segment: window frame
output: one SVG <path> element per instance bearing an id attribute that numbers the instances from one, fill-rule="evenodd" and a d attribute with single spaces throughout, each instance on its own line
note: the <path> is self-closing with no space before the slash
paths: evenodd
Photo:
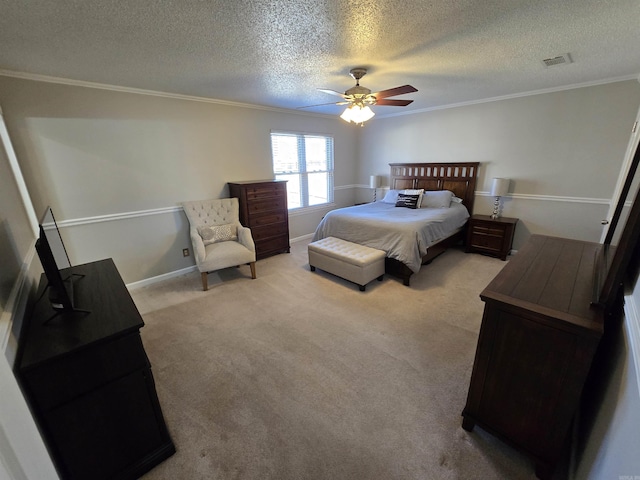
<path id="1" fill-rule="evenodd" d="M 279 176 L 283 177 L 293 175 L 299 176 L 300 184 L 300 200 L 301 206 L 297 207 L 291 207 L 288 202 L 288 213 L 308 211 L 315 209 L 323 209 L 329 206 L 335 205 L 334 201 L 335 181 L 335 140 L 333 135 L 322 133 L 316 133 L 295 131 L 273 130 L 270 133 L 271 158 L 272 170 L 275 178 L 280 180 Z M 295 137 L 297 140 L 298 170 L 276 172 L 274 153 L 274 136 L 278 136 Z M 327 170 L 307 171 L 307 159 L 305 139 L 309 137 L 322 138 L 327 146 L 325 160 Z M 309 175 L 314 173 L 326 173 L 327 185 L 327 201 L 322 203 L 310 205 L 309 184 Z M 289 194 L 289 181 L 287 181 L 287 197 Z"/>

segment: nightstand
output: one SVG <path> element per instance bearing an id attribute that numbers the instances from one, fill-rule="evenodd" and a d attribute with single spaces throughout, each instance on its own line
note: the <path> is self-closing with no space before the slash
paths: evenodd
<path id="1" fill-rule="evenodd" d="M 514 235 L 517 218 L 501 217 L 493 219 L 488 215 L 472 215 L 468 222 L 468 227 L 466 243 L 466 252 L 477 252 L 497 257 L 505 260 L 511 249 Z"/>

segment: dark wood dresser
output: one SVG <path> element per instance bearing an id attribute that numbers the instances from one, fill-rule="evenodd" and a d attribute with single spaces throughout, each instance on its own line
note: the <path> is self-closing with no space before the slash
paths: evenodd
<path id="1" fill-rule="evenodd" d="M 250 228 L 256 248 L 256 255 L 258 259 L 285 252 L 290 253 L 286 181 L 272 180 L 262 180 L 259 181 L 229 182 L 230 196 L 238 198 L 240 207 L 240 222 L 245 226 Z"/>
<path id="2" fill-rule="evenodd" d="M 485 305 L 466 406 L 463 412 L 463 428 L 471 432 L 476 424 L 531 456 L 535 463 L 537 476 L 542 479 L 549 478 L 562 454 L 573 417 L 579 406 L 582 391 L 604 329 L 604 313 L 602 309 L 591 305 L 594 288 L 594 265 L 599 244 L 534 234 L 480 295 Z"/>
<path id="3" fill-rule="evenodd" d="M 112 260 L 108 259 L 62 270 L 63 278 L 73 272 L 76 307 L 90 312 L 67 312 L 56 315 L 48 300 L 46 279 L 43 274 L 32 315 L 26 320 L 21 337 L 16 367 L 25 394 L 61 478 L 66 479 L 136 479 L 175 452 L 175 448 L 167 430 L 156 393 L 151 367 L 138 332 L 144 323 Z"/>
<path id="4" fill-rule="evenodd" d="M 505 260 L 512 247 L 513 239 L 518 218 L 500 217 L 494 220 L 488 215 L 472 215 L 468 222 L 466 245 L 466 252 L 477 252 L 497 257 Z"/>

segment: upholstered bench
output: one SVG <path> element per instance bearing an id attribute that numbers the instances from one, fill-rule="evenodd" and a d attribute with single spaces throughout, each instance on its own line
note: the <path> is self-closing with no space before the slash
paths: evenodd
<path id="1" fill-rule="evenodd" d="M 308 244 L 309 265 L 312 272 L 317 268 L 355 283 L 359 285 L 360 291 L 365 291 L 366 285 L 376 277 L 381 281 L 385 271 L 385 252 L 380 250 L 346 241 L 335 237 L 328 237 Z"/>

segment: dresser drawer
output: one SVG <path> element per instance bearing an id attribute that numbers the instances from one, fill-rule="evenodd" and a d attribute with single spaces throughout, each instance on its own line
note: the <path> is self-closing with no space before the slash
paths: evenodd
<path id="1" fill-rule="evenodd" d="M 274 198 L 269 198 L 258 200 L 254 200 L 247 203 L 247 211 L 250 216 L 261 213 L 266 212 L 279 212 L 286 211 L 286 197 L 284 196 Z"/>
<path id="2" fill-rule="evenodd" d="M 504 235 L 506 228 L 504 225 L 491 225 L 477 224 L 472 226 L 472 234 L 496 235 L 502 237 Z"/>
<path id="3" fill-rule="evenodd" d="M 288 233 L 288 225 L 283 222 L 280 223 L 267 225 L 259 227 L 255 227 L 251 229 L 252 235 L 254 242 L 256 242 L 272 237 L 281 236 Z"/>
<path id="4" fill-rule="evenodd" d="M 473 247 L 498 251 L 501 251 L 504 240 L 503 235 L 497 236 L 484 233 L 478 233 L 475 229 L 471 236 L 471 246 Z"/>
<path id="5" fill-rule="evenodd" d="M 287 214 L 283 212 L 269 212 L 265 213 L 252 214 L 249 219 L 248 226 L 252 229 L 252 233 L 254 228 L 266 225 L 274 224 L 279 223 L 286 223 L 287 218 Z"/>
<path id="6" fill-rule="evenodd" d="M 280 236 L 268 238 L 264 240 L 255 241 L 256 247 L 256 253 L 259 258 L 275 253 L 289 251 L 289 240 L 288 233 Z"/>
<path id="7" fill-rule="evenodd" d="M 247 187 L 245 191 L 246 199 L 251 202 L 251 201 L 263 199 L 267 198 L 271 199 L 286 196 L 286 184 L 274 183 L 269 184 L 259 184 L 251 187 Z"/>
<path id="8" fill-rule="evenodd" d="M 40 408 L 45 411 L 81 395 L 85 395 L 94 389 L 132 372 L 150 367 L 140 337 L 138 333 L 128 335 L 116 340 L 91 349 L 86 349 L 42 366 L 31 369 L 24 373 L 24 377 L 35 398 L 38 398 Z"/>

